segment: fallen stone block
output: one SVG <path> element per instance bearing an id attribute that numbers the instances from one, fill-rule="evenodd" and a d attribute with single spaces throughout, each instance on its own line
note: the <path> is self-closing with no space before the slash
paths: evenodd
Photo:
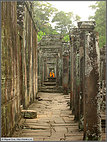
<path id="1" fill-rule="evenodd" d="M 33 110 L 22 110 L 21 113 L 22 117 L 25 118 L 30 119 L 37 118 L 37 112 Z"/>

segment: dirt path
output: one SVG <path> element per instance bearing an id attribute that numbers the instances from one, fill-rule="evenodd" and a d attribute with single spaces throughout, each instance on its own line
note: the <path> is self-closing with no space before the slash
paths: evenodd
<path id="1" fill-rule="evenodd" d="M 40 98 L 42 98 L 42 100 L 38 101 L 37 100 L 31 105 L 30 105 L 29 109 L 36 110 L 37 112 L 37 118 L 33 119 L 22 119 L 23 124 L 20 129 L 17 130 L 12 137 L 33 137 L 34 139 L 34 141 L 64 141 L 66 140 L 71 141 L 82 140 L 83 134 L 83 132 L 79 132 L 78 127 L 78 123 L 75 123 L 74 121 L 74 117 L 72 114 L 71 110 L 70 110 L 68 105 L 69 99 L 69 95 L 64 95 L 60 93 L 39 93 Z"/>

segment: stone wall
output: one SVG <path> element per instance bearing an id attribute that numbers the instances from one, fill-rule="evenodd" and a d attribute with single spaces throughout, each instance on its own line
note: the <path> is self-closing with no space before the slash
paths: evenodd
<path id="1" fill-rule="evenodd" d="M 30 3 L 4 2 L 2 2 L 2 31 L 1 40 L 2 44 L 1 46 L 2 50 L 1 67 L 2 74 L 0 75 L 2 76 L 1 81 L 1 91 L 2 95 L 1 96 L 2 100 L 1 109 L 2 113 L 1 118 L 2 122 L 1 129 L 2 130 L 1 135 L 3 137 L 7 136 L 11 136 L 12 133 L 21 117 L 20 112 L 20 107 L 22 104 L 24 108 L 27 108 L 32 101 L 33 101 L 36 96 L 38 90 L 37 83 L 37 32 L 32 18 L 32 14 L 30 8 Z M 20 10 L 21 7 L 21 12 Z"/>
<path id="2" fill-rule="evenodd" d="M 19 37 L 21 45 L 20 45 L 22 52 L 21 58 L 22 68 L 21 66 L 20 71 L 22 76 L 22 80 L 21 78 L 23 84 L 21 85 L 20 86 L 23 93 L 20 94 L 23 94 L 25 99 L 22 101 L 24 102 L 23 104 L 24 108 L 28 107 L 36 97 L 38 90 L 38 88 L 37 83 L 38 85 L 37 78 L 37 45 L 37 32 L 36 28 L 32 19 L 32 11 L 33 11 L 31 7 L 32 7 L 30 2 L 23 3 L 25 4 L 19 2 L 17 8 L 18 6 L 18 10 L 19 9 L 23 7 L 23 14 L 20 10 L 21 13 L 19 17 L 18 15 L 18 20 L 22 15 L 22 23 L 20 23 L 18 24 L 19 30 Z M 22 31 L 24 32 L 21 32 Z"/>

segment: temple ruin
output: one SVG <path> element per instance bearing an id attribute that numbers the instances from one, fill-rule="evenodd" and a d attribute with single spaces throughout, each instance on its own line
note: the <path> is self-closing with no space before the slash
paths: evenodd
<path id="1" fill-rule="evenodd" d="M 4 137 L 12 137 L 12 136 L 20 122 L 23 119 L 21 113 L 30 110 L 27 112 L 35 112 L 36 107 L 31 111 L 29 107 L 34 103 L 36 104 L 43 99 L 41 96 L 46 94 L 51 95 L 56 93 L 61 95 L 68 99 L 67 106 L 68 104 L 70 114 L 67 114 L 67 118 L 70 118 L 71 114 L 75 117 L 71 122 L 65 121 L 63 125 L 67 127 L 67 132 L 69 128 L 67 124 L 69 123 L 69 126 L 73 121 L 73 129 L 74 127 L 74 121 L 78 126 L 78 135 L 80 134 L 82 136 L 82 140 L 105 140 L 106 114 L 105 115 L 106 105 L 106 55 L 105 53 L 106 49 L 106 45 L 100 49 L 99 46 L 99 35 L 95 30 L 95 26 L 96 26 L 94 21 L 82 21 L 78 22 L 78 27 L 70 29 L 69 38 L 70 38 L 69 42 L 65 42 L 61 34 L 43 36 L 42 40 L 38 43 L 37 39 L 37 35 L 38 31 L 34 22 L 32 10 L 32 2 L 2 2 L 2 17 L 1 22 L 2 26 L 1 45 L 2 50 L 1 53 L 2 57 L 1 58 L 1 100 L 2 98 L 1 107 L 1 136 Z M 33 120 L 39 119 L 37 114 L 39 113 L 39 108 L 35 116 L 37 117 Z M 54 129 L 50 123 L 50 126 L 54 132 L 58 129 Z M 67 133 L 67 136 L 60 140 L 67 140 L 66 137 L 70 135 Z M 47 99 L 48 103 L 53 101 Z M 62 125 L 58 123 L 58 128 Z M 53 76 L 49 75 L 53 72 Z M 43 108 L 47 106 L 45 104 Z M 26 125 L 26 129 L 29 129 Z M 81 130 L 84 133 L 80 133 Z M 41 92 L 43 94 L 40 96 Z M 51 123 L 51 120 L 48 122 Z"/>

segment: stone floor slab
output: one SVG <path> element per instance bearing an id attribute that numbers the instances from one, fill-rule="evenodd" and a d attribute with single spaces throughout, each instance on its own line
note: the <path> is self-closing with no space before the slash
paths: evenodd
<path id="1" fill-rule="evenodd" d="M 41 99 L 42 97 L 41 101 L 39 101 L 35 100 L 33 104 L 30 105 L 28 109 L 33 109 L 31 110 L 37 111 L 37 118 L 31 119 L 23 119 L 23 125 L 22 130 L 20 130 L 14 133 L 14 136 L 19 137 L 33 137 L 34 139 L 34 141 L 55 141 L 74 140 L 82 140 L 83 134 L 78 131 L 78 123 L 75 123 L 74 120 L 74 115 L 73 117 L 72 112 L 70 109 L 68 105 L 69 97 L 59 93 L 41 93 L 41 91 L 38 95 Z M 77 133 L 76 134 L 76 135 L 73 134 Z M 76 136 L 77 134 L 77 138 Z"/>

